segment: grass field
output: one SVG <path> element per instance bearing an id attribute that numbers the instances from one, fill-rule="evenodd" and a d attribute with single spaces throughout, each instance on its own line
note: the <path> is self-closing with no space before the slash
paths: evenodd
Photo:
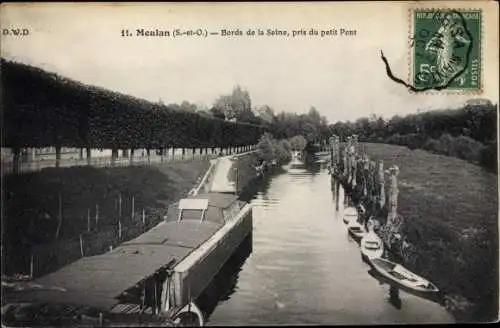
<path id="1" fill-rule="evenodd" d="M 7 175 L 4 179 L 2 230 L 3 274 L 25 273 L 29 271 L 30 256 L 36 250 L 44 249 L 40 253 L 47 254 L 46 249 L 54 250 L 52 254 L 43 257 L 50 257 L 50 265 L 39 258 L 36 264 L 40 274 L 52 270 L 73 260 L 80 255 L 79 235 L 84 234 L 86 242 L 86 254 L 106 249 L 111 244 L 116 245 L 118 219 L 122 222 L 123 236 L 130 239 L 159 219 L 169 203 L 176 201 L 186 195 L 208 168 L 209 161 L 196 161 L 191 162 L 112 168 L 75 167 L 58 169 L 52 168 L 20 175 Z M 148 225 L 139 226 L 143 208 L 147 217 Z M 62 216 L 59 236 L 56 241 L 56 233 L 61 212 Z M 88 250 L 91 239 L 96 246 Z M 132 205 L 136 214 L 132 217 Z M 121 216 L 119 202 L 121 198 Z"/>
<path id="2" fill-rule="evenodd" d="M 497 176 L 474 164 L 455 158 L 432 154 L 423 150 L 411 150 L 406 147 L 382 144 L 362 144 L 361 146 L 372 160 L 383 160 L 385 168 L 396 164 L 400 170 L 398 181 L 399 192 L 398 201 L 398 212 L 404 219 L 403 232 L 407 239 L 413 246 L 411 255 L 406 257 L 406 266 L 425 277 L 429 278 L 449 295 L 448 305 L 460 320 L 494 320 L 498 315 L 498 199 Z"/>

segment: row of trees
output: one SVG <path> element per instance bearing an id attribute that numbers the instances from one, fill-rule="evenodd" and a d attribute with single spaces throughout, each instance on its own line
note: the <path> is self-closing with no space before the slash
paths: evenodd
<path id="1" fill-rule="evenodd" d="M 403 145 L 413 149 L 419 148 L 433 152 L 459 158 L 480 164 L 496 173 L 497 161 L 497 106 L 488 101 L 480 103 L 470 102 L 460 108 L 456 109 L 440 110 L 418 113 L 405 116 L 395 116 L 386 121 L 381 117 L 374 116 L 361 118 L 353 122 L 337 122 L 329 126 L 330 133 L 338 135 L 343 139 L 352 134 L 358 134 L 360 142 L 377 142 Z"/>
<path id="2" fill-rule="evenodd" d="M 56 146 L 56 151 L 62 147 L 116 149 L 160 149 L 170 147 L 180 148 L 241 146 L 256 143 L 265 131 L 269 131 L 278 139 L 304 135 L 309 143 L 328 138 L 328 128 L 326 120 L 313 106 L 307 114 L 281 113 L 277 115 L 268 105 L 253 107 L 249 93 L 238 85 L 233 89 L 232 93 L 218 97 L 211 108 L 184 101 L 180 104 L 165 105 L 161 99 L 155 103 L 77 82 L 37 68 L 13 62 L 2 60 L 2 83 L 5 132 L 2 137 L 3 145 L 14 148 L 14 153 L 24 147 L 41 147 Z"/>
<path id="3" fill-rule="evenodd" d="M 178 148 L 239 146 L 256 144 L 267 127 L 242 121 L 231 122 L 215 117 L 204 116 L 194 112 L 182 110 L 182 107 L 191 108 L 191 104 L 183 103 L 181 110 L 103 89 L 79 83 L 42 70 L 38 68 L 2 60 L 2 73 L 1 77 L 4 130 L 2 141 L 4 146 L 16 149 L 27 147 L 45 147 L 49 146 L 64 147 L 122 149 L 132 148 L 159 148 L 174 147 Z"/>
<path id="4" fill-rule="evenodd" d="M 61 147 L 125 149 L 143 148 L 147 149 L 242 146 L 257 143 L 264 132 L 269 131 L 275 139 L 291 139 L 299 135 L 304 137 L 307 144 L 325 142 L 333 133 L 344 139 L 351 134 L 357 134 L 361 142 L 384 142 L 425 149 L 479 163 L 495 171 L 497 147 L 496 137 L 497 107 L 489 102 L 469 102 L 460 109 L 424 112 L 405 116 L 395 116 L 388 120 L 375 116 L 361 118 L 353 122 L 339 122 L 329 125 L 327 119 L 313 107 L 303 114 L 282 112 L 277 113 L 268 105 L 253 108 L 250 93 L 237 85 L 230 94 L 218 96 L 211 108 L 184 101 L 180 104 L 165 105 L 162 101 L 155 103 L 70 80 L 34 67 L 2 60 L 2 83 L 4 132 L 1 139 L 5 146 L 14 148 L 55 146 L 56 150 Z"/>

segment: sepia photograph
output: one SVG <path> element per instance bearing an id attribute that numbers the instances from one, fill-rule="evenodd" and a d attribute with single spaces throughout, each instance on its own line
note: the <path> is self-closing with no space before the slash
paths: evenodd
<path id="1" fill-rule="evenodd" d="M 499 74 L 499 3 L 492 0 L 460 1 L 219 2 L 5 3 L 0 4 L 1 168 L 1 327 L 141 327 L 383 325 L 494 323 L 499 318 L 498 131 Z"/>

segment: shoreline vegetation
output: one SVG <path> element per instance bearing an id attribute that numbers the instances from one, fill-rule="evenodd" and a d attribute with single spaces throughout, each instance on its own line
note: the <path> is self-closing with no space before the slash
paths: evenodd
<path id="1" fill-rule="evenodd" d="M 397 115 L 388 120 L 375 116 L 361 118 L 353 122 L 338 122 L 330 126 L 331 134 L 340 136 L 342 140 L 353 134 L 358 135 L 360 142 L 393 144 L 402 146 L 406 146 L 410 149 L 422 149 L 433 153 L 462 159 L 481 166 L 497 175 L 497 106 L 488 101 L 482 102 L 469 101 L 465 106 L 456 109 L 436 110 L 407 115 L 403 117 Z"/>

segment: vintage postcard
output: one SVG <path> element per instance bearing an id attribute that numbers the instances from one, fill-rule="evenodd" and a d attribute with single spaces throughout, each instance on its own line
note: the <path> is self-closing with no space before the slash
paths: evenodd
<path id="1" fill-rule="evenodd" d="M 471 1 L 116 3 L 1 3 L 1 39 L 2 311 L 2 327 L 144 326 L 329 325 L 432 324 L 497 321 L 499 309 L 498 190 L 499 13 L 496 1 Z"/>

